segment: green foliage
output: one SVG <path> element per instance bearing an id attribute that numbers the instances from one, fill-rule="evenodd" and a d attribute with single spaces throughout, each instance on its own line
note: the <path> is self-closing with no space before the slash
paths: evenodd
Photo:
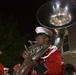
<path id="1" fill-rule="evenodd" d="M 20 36 L 22 35 L 20 34 L 18 29 L 18 25 L 15 15 L 13 13 L 7 14 L 4 12 L 2 13 L 0 13 L 0 51 L 2 51 L 2 55 L 0 55 L 0 64 L 1 62 L 4 66 L 5 67 L 13 68 L 13 66 L 19 63 L 22 63 L 23 62 L 23 58 L 22 58 L 21 54 L 24 48 L 24 44 L 26 44 L 27 39 L 29 35 L 25 34 L 24 36 Z"/>

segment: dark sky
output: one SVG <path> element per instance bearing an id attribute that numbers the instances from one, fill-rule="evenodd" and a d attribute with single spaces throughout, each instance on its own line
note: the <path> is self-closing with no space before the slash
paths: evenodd
<path id="1" fill-rule="evenodd" d="M 36 19 L 36 14 L 40 6 L 46 2 L 48 0 L 21 0 L 19 1 L 20 0 L 16 1 L 11 0 L 13 1 L 9 0 L 11 1 L 0 2 L 0 10 L 5 11 L 11 11 L 16 14 L 16 16 L 18 20 L 19 28 L 21 33 L 25 34 L 26 32 L 28 34 L 29 33 L 33 35 L 35 30 L 35 27 L 38 26 L 39 26 L 39 24 Z"/>

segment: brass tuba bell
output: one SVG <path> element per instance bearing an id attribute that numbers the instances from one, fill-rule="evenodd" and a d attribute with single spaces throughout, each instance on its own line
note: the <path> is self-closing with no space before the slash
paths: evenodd
<path id="1" fill-rule="evenodd" d="M 57 28 L 55 29 L 60 29 L 68 27 L 72 25 L 76 22 L 76 1 L 72 0 L 52 0 L 50 1 L 49 1 L 42 5 L 37 12 L 36 16 L 37 20 L 40 24 L 40 25 L 45 26 L 49 28 L 53 29 Z"/>

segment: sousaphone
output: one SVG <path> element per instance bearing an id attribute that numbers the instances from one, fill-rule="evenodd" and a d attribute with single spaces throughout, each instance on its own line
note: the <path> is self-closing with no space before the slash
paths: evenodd
<path id="1" fill-rule="evenodd" d="M 41 6 L 37 12 L 36 16 L 37 20 L 39 23 L 41 25 L 50 29 L 53 29 L 56 33 L 54 43 L 56 45 L 62 50 L 62 48 L 64 40 L 65 33 L 67 30 L 67 28 L 75 24 L 76 22 L 76 1 L 72 0 L 51 0 L 47 2 Z M 76 74 L 76 70 L 74 66 L 75 65 L 72 65 L 71 69 L 69 65 L 69 68 L 68 68 L 66 63 L 66 68 L 65 67 L 64 75 L 65 75 L 66 71 L 67 72 L 67 75 L 75 75 Z M 71 71 L 69 72 L 68 72 L 65 70 L 68 69 L 68 71 Z"/>
<path id="2" fill-rule="evenodd" d="M 54 30 L 56 33 L 54 44 L 59 46 L 61 49 L 61 47 L 63 43 L 65 33 L 67 29 L 67 27 L 71 27 L 70 26 L 75 24 L 76 22 L 76 1 L 72 0 L 51 0 L 47 2 L 40 7 L 37 12 L 36 16 L 37 20 L 39 23 L 41 25 L 50 29 L 54 29 Z"/>

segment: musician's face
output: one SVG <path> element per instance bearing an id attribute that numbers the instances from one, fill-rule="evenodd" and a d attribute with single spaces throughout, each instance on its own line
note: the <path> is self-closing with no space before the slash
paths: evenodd
<path id="1" fill-rule="evenodd" d="M 45 35 L 40 35 L 36 37 L 36 41 L 38 41 L 38 45 L 43 45 L 47 44 L 48 40 L 48 37 L 44 34 Z"/>
<path id="2" fill-rule="evenodd" d="M 7 75 L 8 74 L 8 70 L 5 70 L 4 73 L 4 75 Z"/>

